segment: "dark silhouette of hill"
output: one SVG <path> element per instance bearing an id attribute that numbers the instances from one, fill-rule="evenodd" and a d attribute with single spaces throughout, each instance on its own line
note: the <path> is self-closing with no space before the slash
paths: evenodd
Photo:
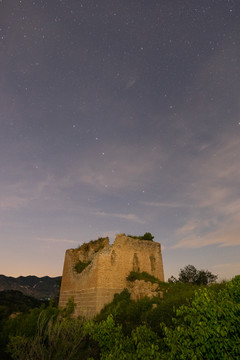
<path id="1" fill-rule="evenodd" d="M 25 295 L 20 292 L 16 290 L 8 290 L 4 291 L 0 291 L 0 322 L 2 319 L 6 319 L 11 315 L 13 315 L 19 313 L 23 313 L 27 311 L 32 308 L 39 307 L 43 304 L 44 304 L 44 301 L 42 301 L 33 297 Z M 47 300 L 45 303 L 47 304 Z"/>
<path id="2" fill-rule="evenodd" d="M 53 299 L 59 295 L 61 276 L 52 278 L 47 276 L 43 277 L 31 276 L 25 276 L 27 277 L 21 276 L 16 278 L 3 275 L 0 275 L 0 291 L 13 290 L 19 291 L 26 295 L 34 297 L 38 299 Z"/>

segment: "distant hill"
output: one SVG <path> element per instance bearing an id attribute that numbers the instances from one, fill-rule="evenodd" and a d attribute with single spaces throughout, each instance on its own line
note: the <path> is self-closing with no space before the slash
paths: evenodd
<path id="1" fill-rule="evenodd" d="M 0 291 L 12 290 L 16 290 L 21 292 L 25 295 L 31 296 L 40 299 L 46 299 L 50 298 L 53 299 L 59 295 L 60 287 L 61 276 L 52 278 L 47 276 L 43 277 L 31 276 L 25 276 L 27 277 L 21 276 L 16 278 L 3 275 L 0 275 Z"/>
<path id="2" fill-rule="evenodd" d="M 45 303 L 43 300 L 36 299 L 36 298 L 25 295 L 18 291 L 14 290 L 7 290 L 5 291 L 0 291 L 0 324 L 3 319 L 7 319 L 11 314 L 14 318 L 14 314 L 21 313 L 23 313 L 27 311 L 32 308 L 40 307 L 43 303 L 47 304 L 47 300 Z M 1 356 L 1 350 L 0 352 L 0 358 Z"/>

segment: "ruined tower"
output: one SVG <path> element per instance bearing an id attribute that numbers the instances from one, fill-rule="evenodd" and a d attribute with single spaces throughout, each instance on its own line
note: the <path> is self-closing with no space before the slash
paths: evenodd
<path id="1" fill-rule="evenodd" d="M 129 237 L 124 234 L 119 234 L 112 245 L 109 245 L 109 238 L 104 238 L 84 244 L 80 247 L 76 249 L 70 249 L 66 251 L 61 287 L 59 305 L 65 307 L 69 298 L 73 297 L 76 307 L 74 316 L 82 315 L 88 317 L 92 317 L 101 311 L 104 305 L 111 302 L 115 293 L 120 293 L 127 285 L 127 277 L 131 271 L 140 272 L 147 272 L 162 281 L 164 280 L 162 257 L 160 244 L 156 242 Z"/>

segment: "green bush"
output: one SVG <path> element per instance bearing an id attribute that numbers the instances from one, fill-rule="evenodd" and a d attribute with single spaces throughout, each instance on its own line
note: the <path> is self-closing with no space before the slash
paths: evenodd
<path id="1" fill-rule="evenodd" d="M 136 239 L 144 240 L 153 241 L 154 237 L 153 235 L 152 237 L 152 234 L 148 232 L 146 232 L 143 236 L 127 235 L 129 237 Z"/>
<path id="2" fill-rule="evenodd" d="M 159 279 L 158 279 L 152 275 L 146 272 L 137 272 L 131 271 L 129 275 L 128 275 L 126 279 L 129 281 L 134 282 L 132 281 L 139 280 L 150 281 L 152 283 L 160 283 Z"/>
<path id="3" fill-rule="evenodd" d="M 74 268 L 77 273 L 81 273 L 91 262 L 92 261 L 84 262 L 83 262 L 79 260 L 75 265 L 75 267 Z"/>
<path id="4" fill-rule="evenodd" d="M 160 323 L 163 323 L 167 326 L 171 327 L 173 323 L 173 319 L 176 315 L 176 310 L 181 306 L 185 304 L 190 305 L 196 291 L 199 287 L 187 284 L 178 283 L 168 287 L 164 293 L 163 298 L 156 298 L 152 299 L 152 303 L 156 305 L 148 311 L 142 314 L 141 318 L 144 323 L 148 326 L 161 337 L 163 337 L 164 333 Z"/>
<path id="5" fill-rule="evenodd" d="M 143 236 L 140 237 L 141 240 L 146 240 L 153 241 L 154 237 L 150 232 L 146 232 Z"/>

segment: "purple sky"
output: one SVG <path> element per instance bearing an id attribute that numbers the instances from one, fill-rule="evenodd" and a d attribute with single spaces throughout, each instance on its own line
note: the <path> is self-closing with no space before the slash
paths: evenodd
<path id="1" fill-rule="evenodd" d="M 240 273 L 240 50 L 240 2 L 232 0 L 130 0 L 50 0 L 1 0 L 0 5 L 0 229 L 0 273 L 15 276 L 30 274 L 56 276 L 62 273 L 65 250 L 108 234 L 112 242 L 116 232 L 136 235 L 151 232 L 162 245 L 164 266 L 166 279 L 188 264 L 211 271 L 225 279 Z"/>

